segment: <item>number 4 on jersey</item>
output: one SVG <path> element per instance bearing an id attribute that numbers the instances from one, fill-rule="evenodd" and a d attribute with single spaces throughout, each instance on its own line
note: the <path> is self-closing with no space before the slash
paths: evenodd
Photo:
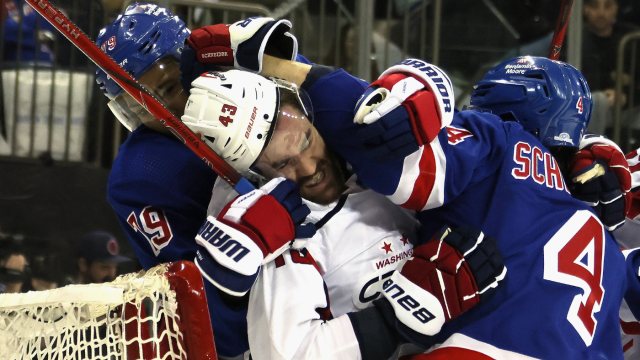
<path id="1" fill-rule="evenodd" d="M 464 141 L 464 139 L 473 136 L 473 134 L 467 130 L 465 129 L 460 128 L 456 128 L 452 126 L 447 126 L 446 128 L 448 139 L 448 143 L 451 145 L 455 145 Z"/>
<path id="2" fill-rule="evenodd" d="M 567 319 L 575 329 L 587 346 L 590 346 L 593 340 L 597 325 L 595 314 L 600 311 L 605 292 L 602 283 L 605 243 L 604 229 L 600 222 L 588 211 L 582 210 L 573 215 L 551 239 L 544 247 L 544 279 L 582 289 L 582 294 L 575 295 L 568 310 Z"/>

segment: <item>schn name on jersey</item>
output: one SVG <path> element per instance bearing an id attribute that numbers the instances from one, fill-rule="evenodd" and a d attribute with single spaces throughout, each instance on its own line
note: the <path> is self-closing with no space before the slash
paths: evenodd
<path id="1" fill-rule="evenodd" d="M 510 174 L 516 179 L 521 180 L 526 180 L 530 178 L 537 184 L 558 190 L 563 190 L 569 192 L 564 181 L 559 165 L 550 153 L 543 148 L 537 146 L 533 146 L 526 142 L 521 141 L 515 144 L 514 151 L 513 160 L 515 164 Z"/>

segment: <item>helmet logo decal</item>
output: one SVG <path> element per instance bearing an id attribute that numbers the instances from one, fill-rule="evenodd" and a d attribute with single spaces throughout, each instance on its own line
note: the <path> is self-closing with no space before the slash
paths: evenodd
<path id="1" fill-rule="evenodd" d="M 563 132 L 557 136 L 554 136 L 554 140 L 561 141 L 569 143 L 574 144 L 573 141 L 568 133 Z M 580 102 L 581 104 L 581 101 Z"/>
<path id="2" fill-rule="evenodd" d="M 257 112 L 257 107 L 254 106 L 252 114 L 245 134 L 245 138 L 249 140 L 249 136 L 252 129 Z"/>
<path id="3" fill-rule="evenodd" d="M 222 73 L 215 71 L 211 71 L 201 74 L 201 76 L 209 78 L 218 78 L 223 81 L 225 81 L 228 79 Z"/>
<path id="4" fill-rule="evenodd" d="M 116 44 L 116 40 L 115 36 L 111 36 L 108 40 L 103 43 L 100 47 L 103 52 L 106 52 L 106 50 L 112 51 L 115 48 Z"/>
<path id="5" fill-rule="evenodd" d="M 584 109 L 583 105 L 583 101 L 582 98 L 579 98 L 577 102 L 576 107 L 577 109 L 579 114 L 583 114 Z"/>
<path id="6" fill-rule="evenodd" d="M 235 115 L 236 111 L 237 111 L 237 107 L 231 105 L 225 104 L 224 104 L 221 110 L 222 114 L 228 112 L 229 115 Z M 232 118 L 228 116 L 224 116 L 220 115 L 219 120 L 226 128 L 228 124 L 233 122 Z"/>

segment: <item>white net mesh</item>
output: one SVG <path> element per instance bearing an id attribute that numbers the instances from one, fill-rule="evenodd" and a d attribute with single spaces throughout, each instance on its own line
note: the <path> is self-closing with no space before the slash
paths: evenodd
<path id="1" fill-rule="evenodd" d="M 110 284 L 73 285 L 48 291 L 0 295 L 0 360 L 19 359 L 31 360 L 100 359 L 110 360 L 125 359 L 187 359 L 177 308 L 175 292 L 171 289 L 166 275 L 166 265 L 160 265 L 144 273 L 123 275 Z"/>

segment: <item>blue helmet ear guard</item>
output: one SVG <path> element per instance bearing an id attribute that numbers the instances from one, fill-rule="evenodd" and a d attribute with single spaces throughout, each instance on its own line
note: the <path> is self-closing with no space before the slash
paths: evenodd
<path id="1" fill-rule="evenodd" d="M 578 70 L 569 64 L 540 57 L 525 56 L 513 58 L 503 62 L 486 73 L 482 80 L 475 84 L 470 101 L 471 107 L 487 110 L 507 121 L 516 121 L 522 125 L 524 129 L 538 138 L 547 148 L 560 146 L 571 147 L 578 147 L 589 123 L 592 111 L 591 93 L 584 77 Z"/>
<path id="2" fill-rule="evenodd" d="M 128 6 L 125 12 L 117 17 L 111 24 L 101 30 L 96 41 L 97 45 L 135 79 L 148 70 L 159 60 L 167 56 L 173 56 L 179 60 L 184 45 L 184 41 L 190 34 L 183 21 L 170 13 L 167 9 L 151 3 L 135 3 Z M 96 71 L 96 81 L 107 97 L 113 99 L 124 91 L 108 75 L 99 68 Z"/>

